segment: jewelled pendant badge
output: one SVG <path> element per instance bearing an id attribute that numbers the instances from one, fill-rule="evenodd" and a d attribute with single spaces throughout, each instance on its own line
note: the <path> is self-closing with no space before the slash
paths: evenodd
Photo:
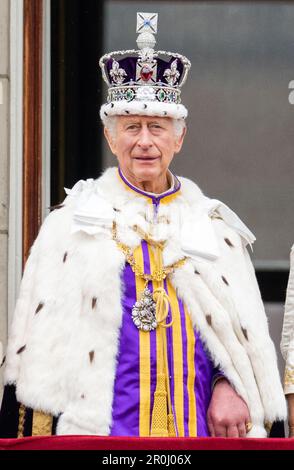
<path id="1" fill-rule="evenodd" d="M 135 303 L 132 309 L 132 318 L 134 323 L 137 328 L 146 331 L 151 331 L 157 328 L 158 324 L 156 318 L 156 304 L 154 300 L 153 301 L 153 296 L 150 290 L 146 287 L 142 293 L 140 300 Z"/>

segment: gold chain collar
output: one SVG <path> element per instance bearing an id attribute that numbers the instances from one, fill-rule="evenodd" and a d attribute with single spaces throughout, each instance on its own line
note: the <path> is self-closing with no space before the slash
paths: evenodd
<path id="1" fill-rule="evenodd" d="M 135 275 L 142 278 L 147 282 L 152 281 L 160 282 L 164 280 L 170 274 L 176 269 L 184 265 L 188 257 L 185 257 L 170 265 L 166 267 L 162 267 L 161 269 L 157 269 L 151 274 L 145 274 L 143 269 L 138 266 L 134 258 L 132 250 L 126 245 L 120 242 L 117 237 L 117 229 L 116 224 L 117 223 L 113 222 L 112 231 L 113 239 L 116 243 L 118 247 L 124 254 L 126 259 Z M 162 250 L 164 245 L 162 242 L 157 242 L 153 240 L 145 233 L 139 229 L 136 225 L 133 230 L 139 231 L 142 238 L 148 243 Z"/>

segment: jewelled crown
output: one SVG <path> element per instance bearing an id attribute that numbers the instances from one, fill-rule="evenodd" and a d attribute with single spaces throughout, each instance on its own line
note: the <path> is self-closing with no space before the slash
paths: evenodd
<path id="1" fill-rule="evenodd" d="M 180 102 L 181 88 L 186 80 L 191 64 L 189 60 L 181 54 L 163 51 L 155 51 L 154 47 L 156 43 L 155 36 L 157 32 L 158 13 L 137 13 L 137 31 L 139 35 L 137 39 L 138 50 L 128 50 L 116 51 L 103 55 L 99 62 L 103 77 L 109 88 L 107 103 L 101 106 L 100 115 L 102 120 L 112 115 L 125 115 L 129 114 L 165 116 L 181 119 L 187 118 L 187 110 Z"/>

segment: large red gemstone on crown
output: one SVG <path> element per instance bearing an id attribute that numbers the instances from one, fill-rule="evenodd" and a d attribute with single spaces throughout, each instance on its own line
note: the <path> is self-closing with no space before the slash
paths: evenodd
<path id="1" fill-rule="evenodd" d="M 143 66 L 141 69 L 140 76 L 143 81 L 149 81 L 151 78 L 153 74 L 153 70 L 148 66 Z"/>

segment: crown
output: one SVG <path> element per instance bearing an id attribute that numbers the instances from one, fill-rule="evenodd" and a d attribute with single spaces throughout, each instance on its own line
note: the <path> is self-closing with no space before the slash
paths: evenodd
<path id="1" fill-rule="evenodd" d="M 139 34 L 137 40 L 138 49 L 116 51 L 103 55 L 99 62 L 103 78 L 108 86 L 107 104 L 102 105 L 100 112 L 102 120 L 109 115 L 126 114 L 132 114 L 166 116 L 185 119 L 187 115 L 187 109 L 181 104 L 181 87 L 185 83 L 191 64 L 189 60 L 181 54 L 164 51 L 155 51 L 154 47 L 156 43 L 155 35 L 157 31 L 158 13 L 137 13 L 137 27 L 136 32 Z"/>

